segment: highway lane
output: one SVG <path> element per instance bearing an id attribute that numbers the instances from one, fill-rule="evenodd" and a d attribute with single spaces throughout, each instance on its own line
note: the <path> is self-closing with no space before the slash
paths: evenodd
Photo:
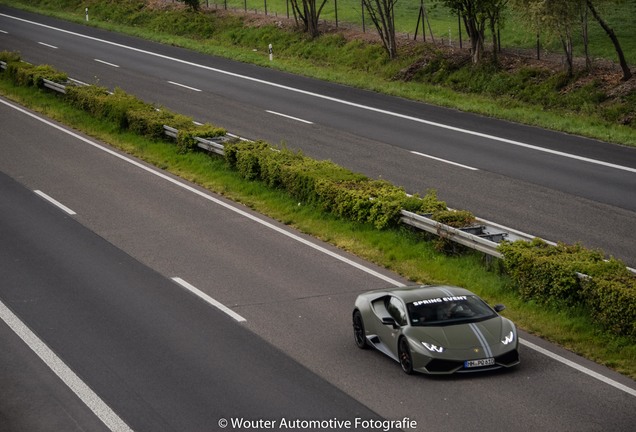
<path id="1" fill-rule="evenodd" d="M 350 323 L 351 308 L 356 294 L 365 290 L 405 282 L 394 275 L 309 238 L 204 191 L 111 150 L 64 133 L 6 105 L 0 103 L 0 124 L 2 132 L 0 170 L 31 190 L 41 190 L 77 213 L 71 218 L 152 270 L 152 291 L 139 294 L 148 299 L 158 296 L 163 305 L 186 302 L 178 285 L 164 282 L 174 277 L 182 278 L 247 319 L 242 325 L 382 417 L 395 420 L 408 416 L 418 422 L 418 430 L 434 429 L 444 431 L 488 429 L 506 431 L 524 425 L 525 430 L 631 430 L 636 404 L 635 382 L 522 333 L 524 340 L 536 343 L 631 390 L 631 394 L 522 345 L 522 365 L 514 370 L 480 375 L 437 378 L 404 376 L 397 365 L 378 353 L 359 351 L 353 344 Z M 199 364 L 197 371 L 222 367 L 223 361 L 235 362 L 232 358 Z M 261 354 L 252 354 L 243 367 L 260 364 Z M 134 385 L 146 385 L 142 381 L 154 379 L 150 371 L 135 379 Z M 209 307 L 201 309 L 201 320 L 213 310 Z M 76 337 L 88 344 L 91 334 Z M 164 343 L 185 344 L 176 337 Z M 294 383 L 297 373 L 285 367 Z M 194 383 L 194 392 L 203 391 Z M 318 250 L 305 242 L 324 248 Z M 231 351 L 234 343 L 224 349 Z"/>
<path id="2" fill-rule="evenodd" d="M 379 419 L 377 415 L 226 316 L 90 231 L 2 173 L 0 179 L 0 276 L 3 281 L 0 298 L 134 431 L 211 431 L 222 418 L 273 419 Z M 5 412 L 9 424 L 28 424 L 30 429 L 13 428 L 9 430 L 55 430 L 68 430 L 58 418 L 71 422 L 73 430 L 101 430 L 94 418 L 76 407 L 78 402 L 67 396 L 47 402 L 37 400 L 44 409 L 35 413 L 35 403 L 22 410 Z M 4 394 L 0 406 L 18 405 L 23 398 L 19 388 Z M 18 381 L 25 371 L 12 365 L 6 369 L 2 364 L 7 381 Z M 65 392 L 58 384 L 50 394 Z M 38 428 L 36 418 L 47 423 Z M 15 350 L 25 350 L 18 344 L 12 344 Z M 36 380 L 46 383 L 47 376 Z M 27 395 L 36 390 L 27 389 Z"/>
<path id="3" fill-rule="evenodd" d="M 1 44 L 21 50 L 28 60 L 56 65 L 77 78 L 113 87 L 119 86 L 142 97 L 194 116 L 198 121 L 212 121 L 244 136 L 285 142 L 315 157 L 331 159 L 354 170 L 385 178 L 404 186 L 411 192 L 422 192 L 433 186 L 452 207 L 469 208 L 479 216 L 553 240 L 580 241 L 591 247 L 599 247 L 633 265 L 636 254 L 631 227 L 636 217 L 636 150 L 438 108 L 284 74 L 270 70 L 200 55 L 187 51 L 22 13 L 10 11 L 14 15 L 41 20 L 54 26 L 84 33 L 119 44 L 113 45 L 2 17 L 0 22 L 9 31 L 0 40 Z M 471 171 L 442 162 L 440 158 L 480 169 Z M 560 153 L 556 154 L 517 145 L 527 143 Z M 421 122 L 448 124 L 463 131 L 451 130 Z M 464 131 L 501 137 L 505 142 L 471 134 Z M 311 122 L 303 123 L 275 112 Z M 135 46 L 137 50 L 131 50 L 118 45 Z M 590 160 L 572 159 L 569 154 Z M 597 161 L 618 166 L 599 165 Z M 36 43 L 46 39 L 47 45 Z M 419 154 L 439 158 L 434 160 Z M 161 53 L 162 57 L 148 53 Z"/>

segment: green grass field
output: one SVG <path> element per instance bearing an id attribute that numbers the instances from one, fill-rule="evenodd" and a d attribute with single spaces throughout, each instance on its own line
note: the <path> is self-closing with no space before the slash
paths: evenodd
<path id="1" fill-rule="evenodd" d="M 636 17 L 636 1 L 622 1 L 615 4 L 602 5 L 598 8 L 604 19 L 615 30 L 630 65 L 636 62 L 636 35 L 633 22 Z M 428 21 L 426 27 L 426 40 L 431 41 L 431 31 L 436 42 L 446 44 L 450 42 L 455 46 L 459 46 L 459 36 L 460 28 L 457 17 L 438 0 L 425 0 L 424 7 Z M 265 14 L 266 8 L 269 15 L 294 18 L 289 0 L 201 0 L 201 6 L 216 9 L 226 9 L 251 13 Z M 534 50 L 536 46 L 536 32 L 532 31 L 514 9 L 509 6 L 505 15 L 501 36 L 502 46 L 506 48 L 522 48 Z M 320 17 L 332 25 L 336 24 L 336 5 L 338 24 L 344 26 L 356 26 L 362 29 L 363 23 L 361 0 L 337 0 L 326 2 Z M 418 28 L 418 19 L 420 11 L 420 0 L 399 0 L 395 5 L 396 28 L 403 36 L 412 38 L 418 30 L 418 40 L 422 40 L 422 23 Z M 588 18 L 590 37 L 590 50 L 592 57 L 616 60 L 615 50 L 602 28 L 590 14 Z M 544 37 L 542 41 L 543 47 L 551 52 L 560 52 L 561 48 L 558 41 L 551 41 Z M 575 41 L 576 55 L 583 55 L 583 48 L 579 37 Z M 376 32 L 367 16 L 364 21 L 366 31 Z M 462 41 L 466 44 L 467 36 L 462 28 Z"/>

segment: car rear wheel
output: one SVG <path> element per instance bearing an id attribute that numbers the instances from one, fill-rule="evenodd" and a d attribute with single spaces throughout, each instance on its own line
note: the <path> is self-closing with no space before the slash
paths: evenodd
<path id="1" fill-rule="evenodd" d="M 409 345 L 407 339 L 403 337 L 400 339 L 398 347 L 398 354 L 401 367 L 404 372 L 409 375 L 413 373 L 413 368 L 412 357 Z"/>
<path id="2" fill-rule="evenodd" d="M 359 349 L 365 349 L 368 347 L 366 338 L 366 334 L 362 317 L 360 311 L 356 310 L 353 314 L 353 324 L 354 340 Z"/>

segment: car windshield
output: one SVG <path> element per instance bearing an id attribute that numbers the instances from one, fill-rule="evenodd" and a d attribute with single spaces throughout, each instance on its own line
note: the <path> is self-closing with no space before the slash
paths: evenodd
<path id="1" fill-rule="evenodd" d="M 413 326 L 448 325 L 480 321 L 494 317 L 496 314 L 489 306 L 478 297 L 473 295 L 466 296 L 451 296 L 420 300 L 407 304 L 410 321 Z"/>

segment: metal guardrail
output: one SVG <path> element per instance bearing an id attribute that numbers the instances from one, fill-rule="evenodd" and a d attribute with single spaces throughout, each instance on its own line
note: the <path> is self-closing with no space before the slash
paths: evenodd
<path id="1" fill-rule="evenodd" d="M 44 86 L 55 91 L 65 94 L 66 92 L 66 87 L 62 84 L 57 83 L 53 81 L 51 81 L 47 79 L 43 79 Z"/>
<path id="2" fill-rule="evenodd" d="M 501 253 L 497 250 L 500 242 L 504 240 L 511 241 L 523 240 L 530 241 L 536 237 L 478 218 L 475 225 L 469 227 L 455 228 L 436 221 L 425 215 L 419 215 L 405 210 L 401 210 L 400 222 L 439 236 L 494 257 L 501 258 Z M 222 136 L 211 138 L 206 138 L 195 137 L 198 147 L 209 152 L 224 155 L 224 143 L 230 140 L 240 138 L 229 134 L 231 136 Z M 49 80 L 44 79 L 45 87 L 61 93 L 66 93 L 66 86 Z M 164 125 L 164 134 L 176 139 L 178 135 L 178 129 Z M 7 63 L 0 60 L 0 69 L 6 69 Z M 636 269 L 627 267 L 631 272 L 636 274 Z M 551 244 L 556 243 L 545 241 Z"/>
<path id="3" fill-rule="evenodd" d="M 497 249 L 499 242 L 509 237 L 509 233 L 498 230 L 483 224 L 474 225 L 469 227 L 455 228 L 436 221 L 425 215 L 419 215 L 405 210 L 401 210 L 400 222 L 433 234 L 494 257 L 501 258 L 501 254 Z"/>

